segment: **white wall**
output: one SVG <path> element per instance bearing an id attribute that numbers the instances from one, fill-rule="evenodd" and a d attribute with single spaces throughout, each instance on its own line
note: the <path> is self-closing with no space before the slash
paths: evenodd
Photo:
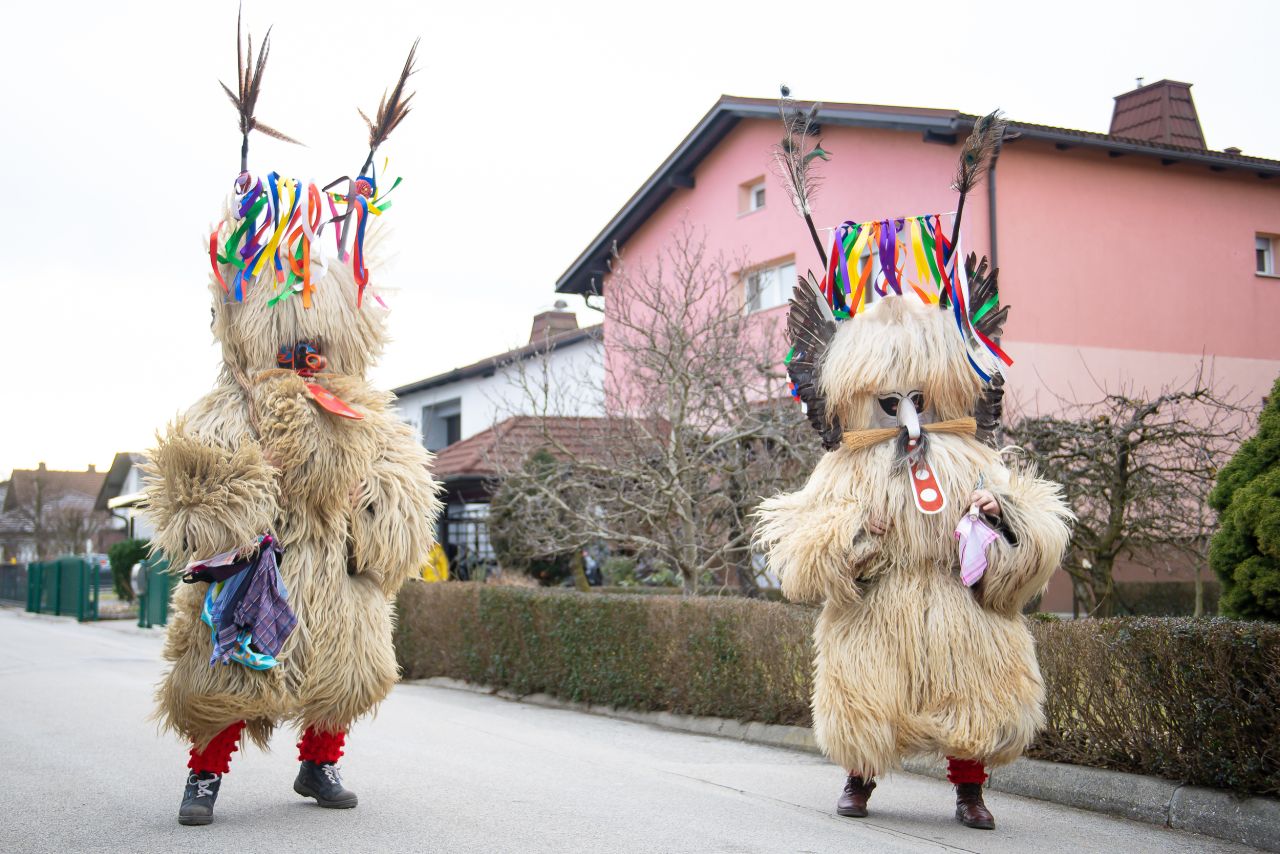
<path id="1" fill-rule="evenodd" d="M 461 403 L 461 439 L 467 439 L 514 415 L 534 413 L 534 403 L 522 386 L 532 387 L 541 397 L 540 387 L 547 386 L 551 391 L 550 411 L 558 415 L 603 415 L 603 390 L 604 378 L 603 347 L 599 340 L 588 337 L 573 344 L 557 348 L 550 353 L 531 357 L 521 363 L 504 366 L 489 377 L 477 376 L 402 396 L 396 401 L 400 417 L 413 427 L 422 441 L 422 411 L 424 407 L 456 399 Z"/>

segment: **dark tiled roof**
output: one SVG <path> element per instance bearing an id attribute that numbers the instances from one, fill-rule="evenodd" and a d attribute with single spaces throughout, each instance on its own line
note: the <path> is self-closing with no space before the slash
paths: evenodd
<path id="1" fill-rule="evenodd" d="M 3 510 L 8 512 L 32 500 L 37 484 L 37 479 L 43 482 L 46 496 L 51 498 L 83 495 L 92 501 L 96 498 L 107 476 L 106 473 L 89 471 L 33 470 L 21 470 L 15 469 L 12 473 L 8 489 L 4 497 Z"/>
<path id="2" fill-rule="evenodd" d="M 432 467 L 433 475 L 445 482 L 463 479 L 488 479 L 498 474 L 503 467 L 517 464 L 527 454 L 548 446 L 548 436 L 576 457 L 589 456 L 593 447 L 606 438 L 613 429 L 609 419 L 590 417 L 562 417 L 545 419 L 535 416 L 514 416 L 489 429 L 447 447 L 438 453 Z"/>
<path id="3" fill-rule="evenodd" d="M 393 394 L 400 396 L 441 386 L 477 376 L 490 375 L 502 366 L 546 353 L 590 339 L 603 340 L 603 325 L 597 325 L 560 333 L 495 356 L 488 357 L 470 365 L 446 372 L 393 389 Z"/>
<path id="4" fill-rule="evenodd" d="M 563 293 L 600 293 L 614 247 L 622 247 L 676 189 L 694 187 L 694 174 L 701 161 L 744 119 L 777 120 L 777 100 L 722 96 L 708 112 L 557 280 L 556 291 Z M 1098 133 L 1013 121 L 1009 127 L 1023 137 L 1056 143 L 1060 148 L 1097 147 L 1114 152 L 1158 157 L 1167 164 L 1184 161 L 1206 165 L 1215 171 L 1248 170 L 1266 178 L 1280 174 L 1280 161 Z M 978 117 L 955 110 L 824 102 L 817 118 L 823 126 L 846 126 L 889 129 L 922 133 L 927 140 L 953 143 L 968 134 Z M 808 108 L 812 102 L 796 102 L 799 107 Z"/>

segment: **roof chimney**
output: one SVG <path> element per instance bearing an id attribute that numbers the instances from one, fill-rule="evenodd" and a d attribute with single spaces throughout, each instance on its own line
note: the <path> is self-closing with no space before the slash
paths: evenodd
<path id="1" fill-rule="evenodd" d="M 96 473 L 96 465 L 92 463 L 88 464 L 87 473 Z"/>
<path id="2" fill-rule="evenodd" d="M 41 461 L 38 465 L 38 471 L 43 472 L 47 471 L 47 467 L 45 462 Z"/>
<path id="3" fill-rule="evenodd" d="M 577 316 L 572 312 L 564 310 L 568 305 L 563 301 L 557 301 L 554 310 L 542 312 L 534 316 L 529 340 L 531 344 L 555 336 L 578 329 Z"/>
<path id="4" fill-rule="evenodd" d="M 1206 145 L 1190 90 L 1191 84 L 1167 80 L 1160 80 L 1115 97 L 1115 103 L 1109 134 L 1116 136 L 1204 150 Z"/>

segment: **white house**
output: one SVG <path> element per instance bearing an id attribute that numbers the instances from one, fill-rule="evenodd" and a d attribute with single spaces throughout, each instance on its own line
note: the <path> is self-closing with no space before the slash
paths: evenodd
<path id="1" fill-rule="evenodd" d="M 601 325 L 579 328 L 574 313 L 556 310 L 535 315 L 528 344 L 524 346 L 394 389 L 401 418 L 414 427 L 424 445 L 434 453 L 491 428 L 512 416 L 533 414 L 535 402 L 550 394 L 555 400 L 557 414 L 594 416 L 603 414 L 604 367 Z"/>
<path id="2" fill-rule="evenodd" d="M 495 563 L 487 529 L 489 490 L 493 474 L 488 457 L 500 437 L 524 426 L 529 416 L 549 409 L 563 416 L 601 416 L 604 411 L 603 325 L 579 328 L 575 314 L 561 310 L 563 302 L 554 309 L 534 316 L 529 342 L 524 346 L 394 389 L 401 418 L 413 426 L 424 445 L 437 454 L 433 472 L 445 487 L 446 510 L 438 532 L 455 576 L 477 575 Z"/>
<path id="3" fill-rule="evenodd" d="M 96 499 L 95 509 L 111 513 L 111 528 L 123 531 L 127 537 L 150 540 L 154 534 L 154 529 L 144 511 L 145 494 L 142 479 L 141 466 L 147 458 L 139 453 L 124 452 L 116 454 Z"/>

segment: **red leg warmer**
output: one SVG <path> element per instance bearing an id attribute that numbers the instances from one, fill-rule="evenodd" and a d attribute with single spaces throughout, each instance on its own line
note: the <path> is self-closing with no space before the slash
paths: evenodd
<path id="1" fill-rule="evenodd" d="M 947 757 L 948 765 L 948 779 L 953 785 L 968 784 L 982 784 L 986 782 L 987 777 L 984 764 L 980 761 L 959 759 L 952 757 Z"/>
<path id="2" fill-rule="evenodd" d="M 245 724 L 243 720 L 230 725 L 213 738 L 206 748 L 201 752 L 194 747 L 190 750 L 189 769 L 198 773 L 203 772 L 222 774 L 228 773 L 231 755 L 237 748 L 238 741 Z"/>
<path id="3" fill-rule="evenodd" d="M 299 761 L 311 761 L 318 764 L 332 764 L 337 762 L 342 755 L 345 742 L 345 732 L 340 731 L 333 733 L 319 731 L 312 727 L 308 727 L 297 745 L 299 752 Z"/>

